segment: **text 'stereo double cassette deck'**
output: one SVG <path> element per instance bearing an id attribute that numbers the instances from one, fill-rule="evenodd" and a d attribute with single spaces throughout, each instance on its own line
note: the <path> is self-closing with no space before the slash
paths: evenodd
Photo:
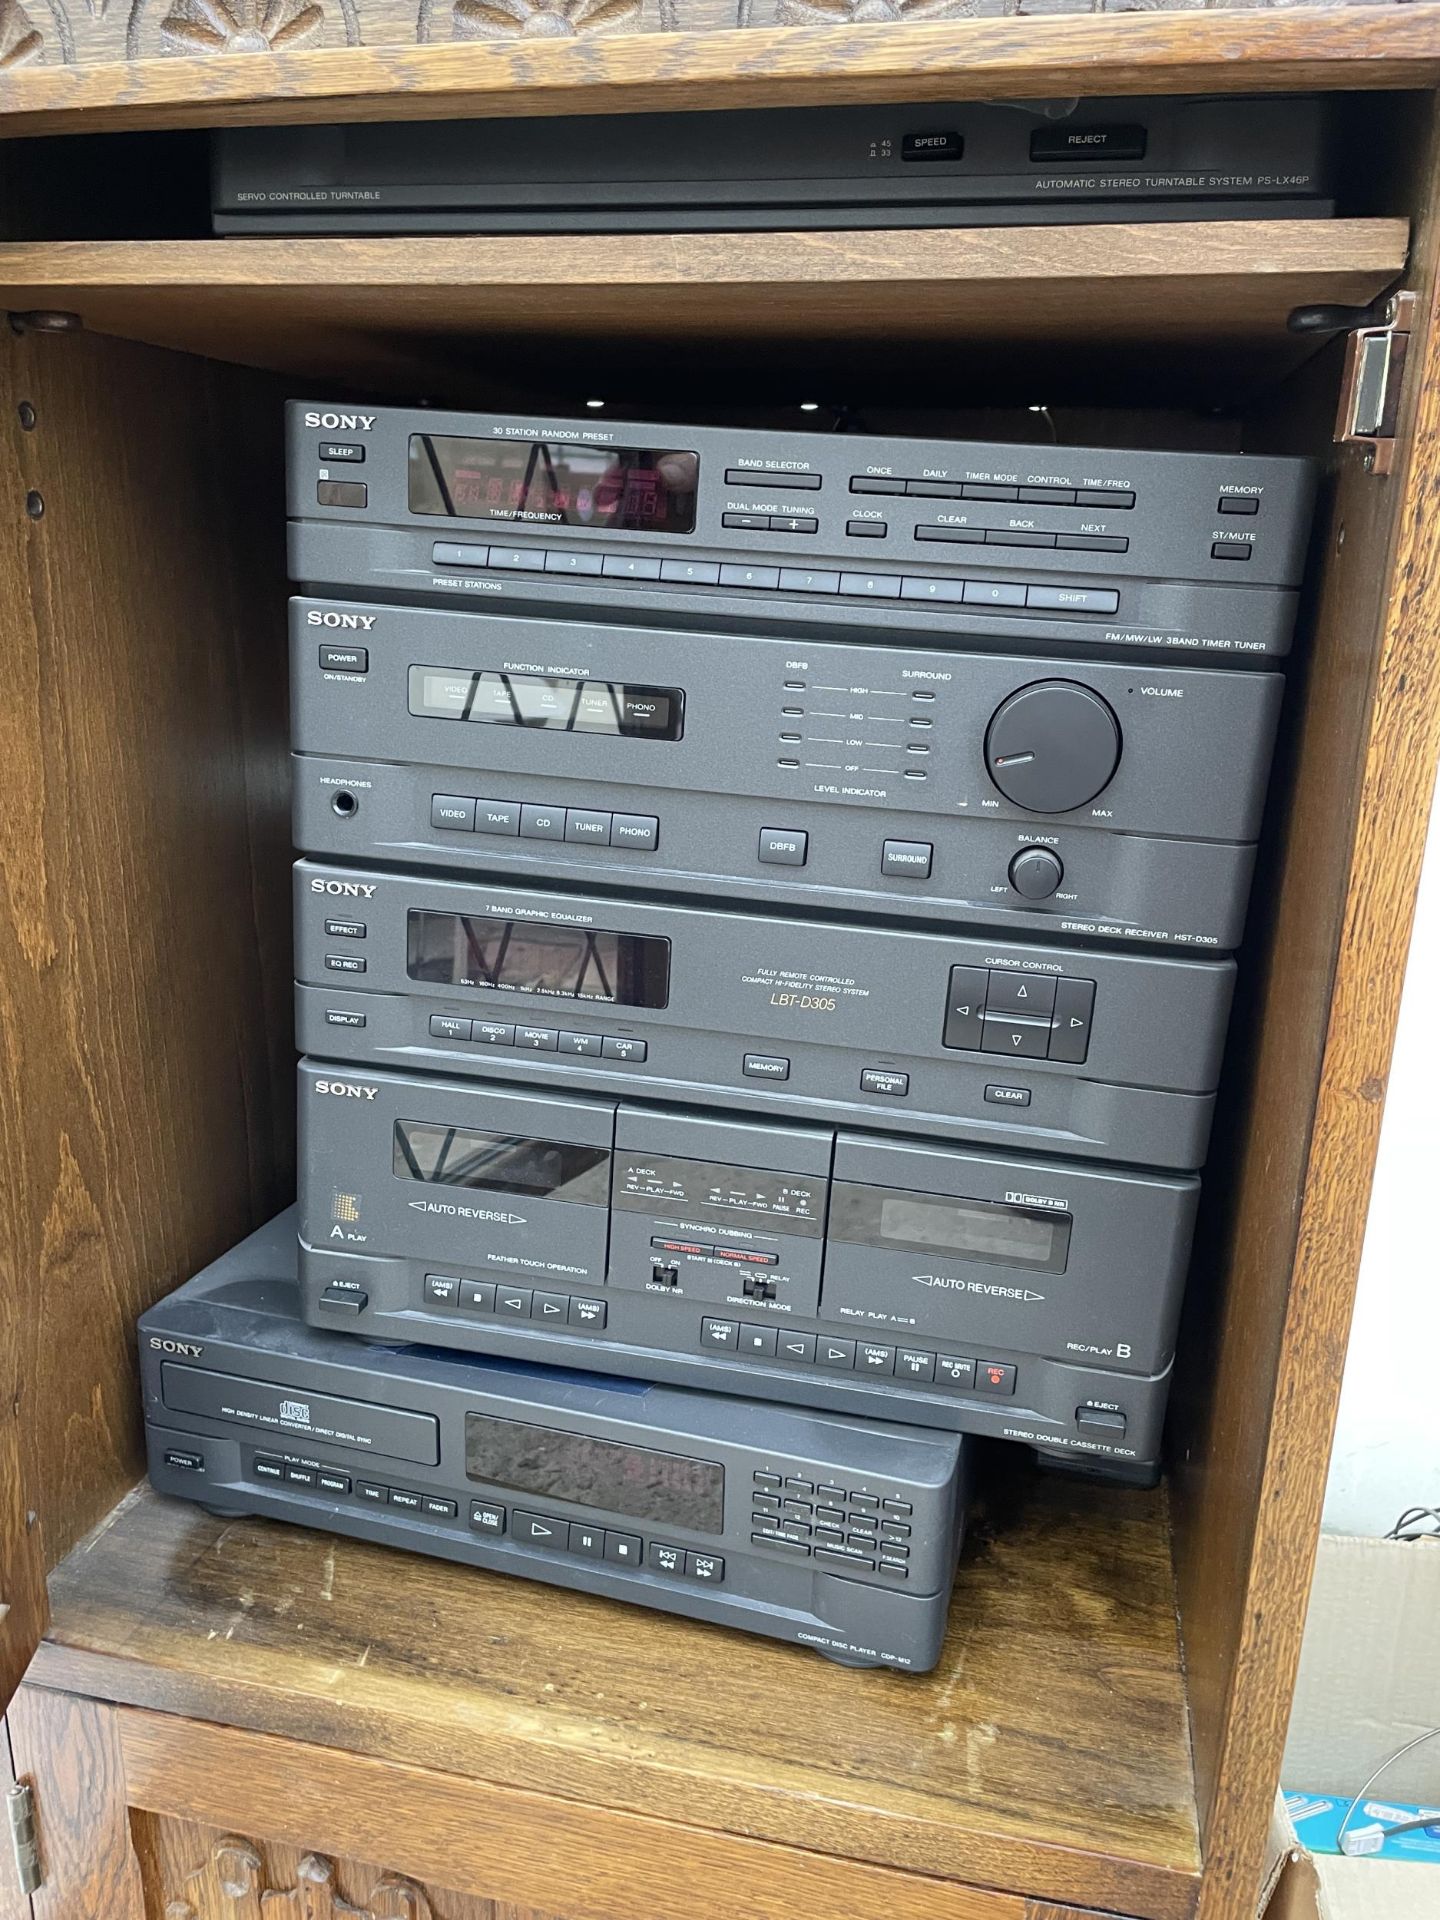
<path id="1" fill-rule="evenodd" d="M 280 1217 L 142 1317 L 139 1338 L 150 1476 L 158 1489 L 224 1511 L 266 1515 L 808 1645 L 843 1664 L 929 1670 L 939 1658 L 961 1535 L 964 1444 L 958 1436 L 658 1385 L 407 1348 L 380 1348 L 305 1326 L 297 1309 L 294 1212 Z"/>
<path id="2" fill-rule="evenodd" d="M 924 1141 L 771 1123 L 305 1061 L 300 1068 L 301 1292 L 308 1321 L 377 1336 L 569 1364 L 1025 1441 L 1052 1453 L 1082 1453 L 1125 1474 L 1155 1466 L 1199 1183 L 1195 1178 L 982 1152 Z"/>
<path id="3" fill-rule="evenodd" d="M 321 856 L 485 872 L 524 881 L 628 887 L 754 903 L 1230 950 L 1240 937 L 1283 683 L 1279 673 L 1052 660 L 1040 654 L 945 651 L 586 623 L 299 598 L 291 602 L 295 844 Z"/>
<path id="4" fill-rule="evenodd" d="M 963 1137 L 978 1144 L 1186 1170 L 1204 1161 L 1235 970 L 1233 961 L 1117 952 L 759 915 L 300 862 L 295 869 L 297 1043 L 309 1055 L 700 1104 L 746 1107 L 789 1117 Z"/>
<path id="5" fill-rule="evenodd" d="M 918 634 L 1025 654 L 1038 649 L 1146 657 L 1265 661 L 1288 651 L 1306 552 L 1314 476 L 1310 462 L 1236 454 L 1194 454 L 529 419 L 412 409 L 357 410 L 297 401 L 287 410 L 291 578 L 315 591 L 614 619 L 633 614 L 695 627 L 863 628 L 868 641 Z"/>
<path id="6" fill-rule="evenodd" d="M 1329 214 L 1325 104 L 1314 98 L 1106 99 L 1013 105 L 968 102 L 436 123 L 227 128 L 214 136 L 213 223 L 221 234 L 670 231 L 919 226 Z"/>

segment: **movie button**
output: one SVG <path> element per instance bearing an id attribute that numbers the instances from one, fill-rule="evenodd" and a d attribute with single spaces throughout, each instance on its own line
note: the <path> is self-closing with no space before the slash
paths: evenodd
<path id="1" fill-rule="evenodd" d="M 931 1381 L 935 1378 L 936 1356 L 933 1352 L 904 1348 L 898 1348 L 896 1353 L 895 1372 L 897 1376 L 920 1381 Z"/>
<path id="2" fill-rule="evenodd" d="M 1223 494 L 1218 498 L 1217 511 L 1223 515 L 1239 515 L 1252 516 L 1258 514 L 1260 503 L 1258 496 Z"/>
<path id="3" fill-rule="evenodd" d="M 606 554 L 603 558 L 603 576 L 613 578 L 624 578 L 636 580 L 658 580 L 661 576 L 661 561 L 654 557 L 616 554 Z"/>
<path id="4" fill-rule="evenodd" d="M 450 1307 L 458 1302 L 461 1283 L 458 1277 L 438 1274 L 425 1274 L 423 1285 L 423 1297 L 426 1303 Z"/>
<path id="5" fill-rule="evenodd" d="M 793 1364 L 813 1364 L 816 1345 L 815 1336 L 807 1333 L 790 1333 L 782 1331 L 778 1334 L 777 1358 Z"/>
<path id="6" fill-rule="evenodd" d="M 1095 983 L 1089 980 L 1063 976 L 1057 982 L 1048 1058 L 1073 1065 L 1083 1063 L 1087 1057 L 1093 1019 Z"/>
<path id="7" fill-rule="evenodd" d="M 469 1526 L 479 1532 L 497 1536 L 505 1534 L 507 1521 L 506 1508 L 501 1504 L 485 1501 L 471 1501 L 469 1511 Z"/>
<path id="8" fill-rule="evenodd" d="M 789 1058 L 746 1053 L 743 1058 L 742 1068 L 744 1076 L 777 1081 L 788 1080 L 790 1069 Z"/>
<path id="9" fill-rule="evenodd" d="M 438 567 L 467 568 L 484 568 L 489 564 L 490 548 L 486 546 L 440 542 L 432 546 L 432 564 Z"/>
<path id="10" fill-rule="evenodd" d="M 933 844 L 900 840 L 885 840 L 882 850 L 882 875 L 927 880 L 931 874 L 933 858 Z"/>
<path id="11" fill-rule="evenodd" d="M 368 1293 L 360 1288 L 332 1284 L 324 1288 L 319 1297 L 319 1306 L 329 1311 L 355 1317 L 363 1313 L 368 1304 Z"/>
<path id="12" fill-rule="evenodd" d="M 640 816 L 617 813 L 611 817 L 610 842 L 611 846 L 623 846 L 642 851 L 654 851 L 658 843 L 658 818 L 651 816 Z"/>
<path id="13" fill-rule="evenodd" d="M 341 645 L 326 645 L 319 648 L 319 663 L 322 670 L 359 674 L 368 673 L 368 649 Z"/>
<path id="14" fill-rule="evenodd" d="M 489 552 L 489 566 L 493 569 L 524 571 L 544 571 L 546 557 L 544 549 L 518 549 L 491 545 Z"/>
<path id="15" fill-rule="evenodd" d="M 906 600 L 931 602 L 943 604 L 959 604 L 963 598 L 963 582 L 905 576 L 902 580 L 901 598 Z"/>
<path id="16" fill-rule="evenodd" d="M 571 843 L 585 843 L 608 846 L 611 842 L 611 816 L 608 812 L 572 808 L 565 811 L 565 840 Z"/>
<path id="17" fill-rule="evenodd" d="M 389 1504 L 390 1490 L 388 1485 L 367 1480 L 357 1480 L 355 1484 L 356 1496 L 373 1504 Z"/>
<path id="18" fill-rule="evenodd" d="M 326 954 L 324 964 L 328 970 L 360 974 L 366 972 L 366 960 L 361 956 L 342 954 Z"/>
<path id="19" fill-rule="evenodd" d="M 517 1025 L 515 1031 L 515 1044 L 517 1048 L 540 1051 L 558 1051 L 559 1031 L 540 1026 Z"/>
<path id="20" fill-rule="evenodd" d="M 909 1074 L 903 1072 L 875 1069 L 861 1070 L 860 1087 L 863 1092 L 899 1098 L 907 1097 L 909 1088 Z"/>
<path id="21" fill-rule="evenodd" d="M 741 1325 L 739 1332 L 738 1351 L 749 1355 L 766 1357 L 777 1355 L 777 1330 L 772 1327 L 765 1327 L 746 1323 Z"/>
<path id="22" fill-rule="evenodd" d="M 367 1015 L 345 1009 L 327 1009 L 325 1013 L 326 1023 L 333 1026 L 360 1029 L 367 1025 Z"/>
<path id="23" fill-rule="evenodd" d="M 722 515 L 722 526 L 728 529 L 751 531 L 768 531 L 770 527 L 770 516 L 763 514 L 740 512 L 727 512 Z"/>
<path id="24" fill-rule="evenodd" d="M 422 1510 L 428 1517 L 440 1519 L 455 1519 L 458 1515 L 458 1504 L 453 1500 L 439 1496 L 429 1495 L 423 1498 Z"/>
<path id="25" fill-rule="evenodd" d="M 568 1523 L 554 1517 L 541 1515 L 527 1510 L 516 1509 L 511 1516 L 511 1538 L 522 1544 L 539 1546 L 547 1549 L 565 1551 L 568 1546 Z"/>
<path id="26" fill-rule="evenodd" d="M 963 602 L 968 605 L 1023 607 L 1026 603 L 1026 588 L 1022 585 L 1010 582 L 970 580 L 964 583 Z"/>
<path id="27" fill-rule="evenodd" d="M 1028 1058 L 1046 1058 L 1051 1036 L 1049 1024 L 1004 1016 L 994 1016 L 987 1012 L 982 1021 L 982 1050 Z"/>
<path id="28" fill-rule="evenodd" d="M 907 482 L 903 479 L 881 476 L 857 476 L 850 477 L 849 489 L 852 494 L 869 494 L 904 495 L 907 489 Z"/>
<path id="29" fill-rule="evenodd" d="M 431 1036 L 442 1039 L 469 1042 L 472 1034 L 472 1023 L 470 1019 L 461 1017 L 435 1014 L 429 1017 L 428 1029 Z"/>
<path id="30" fill-rule="evenodd" d="M 685 1551 L 679 1547 L 660 1542 L 652 1541 L 648 1549 L 647 1563 L 652 1570 L 671 1576 L 682 1576 L 685 1568 Z"/>
<path id="31" fill-rule="evenodd" d="M 520 811 L 519 835 L 523 838 L 564 841 L 566 817 L 564 808 L 522 804 Z"/>
<path id="32" fill-rule="evenodd" d="M 1056 536 L 1053 532 L 1044 532 L 1003 529 L 987 529 L 984 544 L 1011 547 L 1040 548 L 1055 548 Z"/>
<path id="33" fill-rule="evenodd" d="M 325 924 L 325 933 L 332 937 L 355 939 L 365 939 L 367 935 L 367 927 L 365 922 L 351 921 L 327 920 Z"/>
<path id="34" fill-rule="evenodd" d="M 668 583 L 713 586 L 719 584 L 719 563 L 674 560 L 668 559 L 661 562 L 661 580 Z"/>
<path id="35" fill-rule="evenodd" d="M 997 1084 L 986 1085 L 983 1097 L 987 1103 L 1022 1108 L 1027 1107 L 1031 1104 L 1032 1092 L 1029 1088 Z"/>
<path id="36" fill-rule="evenodd" d="M 497 1283 L 495 1297 L 495 1311 L 497 1315 L 519 1318 L 530 1318 L 533 1294 L 531 1289 L 510 1287 Z"/>
<path id="37" fill-rule="evenodd" d="M 899 598 L 901 585 L 900 576 L 841 573 L 841 594 L 859 597 Z"/>
<path id="38" fill-rule="evenodd" d="M 436 794 L 432 796 L 431 819 L 432 827 L 448 831 L 474 831 L 475 823 L 476 803 L 474 799 L 454 795 Z"/>
<path id="39" fill-rule="evenodd" d="M 1133 491 L 1120 489 L 1076 489 L 1076 504 L 1081 507 L 1108 508 L 1127 510 L 1134 508 L 1136 495 Z"/>
<path id="40" fill-rule="evenodd" d="M 648 1043 L 643 1040 L 627 1036 L 602 1036 L 602 1057 L 632 1064 L 644 1063 L 648 1055 Z"/>
<path id="41" fill-rule="evenodd" d="M 570 1300 L 568 1315 L 568 1324 L 583 1327 L 592 1331 L 604 1330 L 609 1312 L 606 1303 L 602 1300 L 591 1297 L 575 1297 Z"/>
<path id="42" fill-rule="evenodd" d="M 819 570 L 813 571 L 796 568 L 781 568 L 779 586 L 782 592 L 812 593 L 829 595 L 838 593 L 840 589 L 840 575 L 838 571 Z"/>
<path id="43" fill-rule="evenodd" d="M 977 1361 L 976 1367 L 975 1389 L 983 1393 L 1008 1396 L 1014 1394 L 1016 1381 L 1016 1368 L 1011 1364 Z"/>
<path id="44" fill-rule="evenodd" d="M 985 1003 L 988 983 L 987 969 L 967 966 L 954 966 L 950 971 L 948 996 L 942 1043 L 947 1048 L 973 1050 L 980 1049 L 982 1034 L 982 1014 Z"/>
<path id="45" fill-rule="evenodd" d="M 1146 152 L 1146 128 L 1137 124 L 1098 126 L 1081 124 L 1073 126 L 1062 124 L 1035 129 L 1031 134 L 1030 159 L 1038 163 L 1097 164 L 1142 159 Z"/>
<path id="46" fill-rule="evenodd" d="M 721 564 L 719 585 L 726 587 L 760 590 L 769 590 L 777 588 L 779 583 L 779 568 L 736 564 Z"/>
<path id="47" fill-rule="evenodd" d="M 546 1291 L 536 1291 L 533 1297 L 532 1318 L 545 1324 L 563 1325 L 567 1319 L 569 1296 Z"/>
<path id="48" fill-rule="evenodd" d="M 363 443 L 331 442 L 320 442 L 318 449 L 318 458 L 322 463 L 333 464 L 355 463 L 360 464 L 365 461 L 366 449 Z"/>
<path id="49" fill-rule="evenodd" d="M 602 1050 L 602 1036 L 562 1031 L 559 1036 L 558 1051 L 566 1054 L 589 1057 L 600 1057 Z"/>
<path id="50" fill-rule="evenodd" d="M 973 1390 L 975 1382 L 975 1362 L 968 1358 L 959 1358 L 942 1354 L 937 1356 L 937 1380 L 944 1384 L 964 1390 Z"/>
<path id="51" fill-rule="evenodd" d="M 915 539 L 922 542 L 942 542 L 954 544 L 984 544 L 986 531 L 981 527 L 943 524 L 922 524 L 915 527 Z"/>
<path id="52" fill-rule="evenodd" d="M 1253 549 L 1249 541 L 1242 540 L 1221 540 L 1213 543 L 1210 550 L 1211 558 L 1219 560 L 1248 562 L 1252 556 Z"/>
<path id="53" fill-rule="evenodd" d="M 515 1042 L 515 1028 L 513 1024 L 490 1020 L 476 1020 L 471 1023 L 471 1042 L 494 1046 L 513 1046 Z"/>
<path id="54" fill-rule="evenodd" d="M 367 507 L 368 491 L 365 482 L 322 480 L 317 483 L 317 504 L 323 507 L 361 509 Z"/>
<path id="55" fill-rule="evenodd" d="M 1013 1013 L 1034 1018 L 1048 1018 L 1054 1005 L 1056 988 L 1055 976 L 992 968 L 989 974 L 986 1008 L 987 1013 Z"/>
<path id="56" fill-rule="evenodd" d="M 1032 584 L 1026 590 L 1025 604 L 1032 609 L 1063 612 L 1113 613 L 1119 608 L 1119 593 L 1110 589 L 1065 587 Z"/>
<path id="57" fill-rule="evenodd" d="M 544 551 L 544 571 L 550 574 L 596 577 L 602 574 L 603 556 L 596 552 L 551 550 Z"/>
<path id="58" fill-rule="evenodd" d="M 520 805 L 512 802 L 483 799 L 476 799 L 475 804 L 475 832 L 509 837 L 518 836 L 520 820 Z"/>
<path id="59" fill-rule="evenodd" d="M 1126 552 L 1129 547 L 1129 538 L 1122 536 L 1107 536 L 1059 534 L 1056 539 L 1056 549 L 1071 551 Z"/>
<path id="60" fill-rule="evenodd" d="M 685 1558 L 685 1572 L 687 1577 L 712 1584 L 723 1583 L 725 1567 L 724 1557 L 718 1555 L 688 1551 Z"/>
<path id="61" fill-rule="evenodd" d="M 805 866 L 808 856 L 808 832 L 766 827 L 759 831 L 757 857 L 760 863 Z"/>
<path id="62" fill-rule="evenodd" d="M 1113 1442 L 1123 1441 L 1127 1428 L 1126 1414 L 1117 1410 L 1087 1404 L 1076 1408 L 1076 1430 L 1085 1437 Z"/>
<path id="63" fill-rule="evenodd" d="M 566 1546 L 567 1552 L 579 1554 L 582 1560 L 603 1560 L 605 1556 L 605 1528 L 593 1527 L 581 1520 L 571 1520 Z"/>
<path id="64" fill-rule="evenodd" d="M 348 1496 L 351 1490 L 351 1480 L 349 1475 L 328 1469 L 321 1469 L 317 1475 L 317 1489 L 336 1495 Z"/>
<path id="65" fill-rule="evenodd" d="M 164 1464 L 180 1471 L 204 1473 L 204 1460 L 202 1455 L 192 1451 L 172 1448 L 165 1451 L 163 1457 Z M 349 1483 L 347 1478 L 345 1485 L 347 1492 Z"/>
<path id="66" fill-rule="evenodd" d="M 496 1283 L 463 1281 L 460 1288 L 459 1303 L 462 1308 L 469 1311 L 491 1314 L 495 1312 Z"/>
<path id="67" fill-rule="evenodd" d="M 733 1321 L 709 1318 L 702 1320 L 701 1333 L 701 1346 L 735 1352 L 738 1346 L 739 1324 Z M 768 1484 L 756 1475 L 757 1484 Z M 777 1476 L 773 1482 L 777 1487 L 780 1483 Z"/>
<path id="68" fill-rule="evenodd" d="M 276 1457 L 256 1453 L 252 1462 L 252 1469 L 257 1478 L 273 1480 L 281 1480 L 284 1476 L 284 1463 Z"/>
<path id="69" fill-rule="evenodd" d="M 846 525 L 846 536 L 853 538 L 885 538 L 888 534 L 888 523 L 882 520 L 860 519 L 849 519 Z"/>
<path id="70" fill-rule="evenodd" d="M 856 1348 L 855 1371 L 889 1375 L 895 1371 L 895 1350 L 893 1346 L 877 1343 L 857 1342 Z"/>
<path id="71" fill-rule="evenodd" d="M 423 1503 L 422 1497 L 418 1492 L 400 1488 L 391 1488 L 390 1505 L 409 1511 L 421 1511 Z"/>
<path id="72" fill-rule="evenodd" d="M 644 1551 L 642 1539 L 638 1536 L 607 1530 L 605 1534 L 604 1557 L 609 1562 L 629 1566 L 641 1565 Z"/>

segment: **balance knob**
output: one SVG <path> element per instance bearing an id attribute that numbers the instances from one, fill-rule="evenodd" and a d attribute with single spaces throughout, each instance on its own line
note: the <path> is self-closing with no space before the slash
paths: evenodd
<path id="1" fill-rule="evenodd" d="M 1064 870 L 1060 859 L 1051 851 L 1036 846 L 1023 849 L 1013 858 L 1009 867 L 1009 883 L 1020 896 L 1030 900 L 1043 900 L 1052 896 L 1062 881 Z"/>
<path id="2" fill-rule="evenodd" d="M 1121 754 L 1121 733 L 1117 719 L 1105 701 L 1081 684 L 1053 679 L 1032 684 L 1009 695 L 994 712 L 987 731 L 985 749 L 988 772 L 998 789 L 1018 806 L 1037 813 L 1066 813 L 1095 798 L 1113 778 Z"/>

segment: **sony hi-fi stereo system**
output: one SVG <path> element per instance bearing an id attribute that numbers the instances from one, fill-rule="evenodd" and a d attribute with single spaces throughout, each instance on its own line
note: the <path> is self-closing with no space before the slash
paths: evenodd
<path id="1" fill-rule="evenodd" d="M 702 652 L 700 635 L 718 630 L 821 634 L 857 628 L 868 643 L 927 641 L 934 645 L 1229 665 L 1272 660 L 1289 650 L 1306 551 L 1315 473 L 1298 459 L 610 423 L 298 403 L 288 409 L 291 577 L 315 593 L 614 623 L 629 617 L 690 632 L 686 655 Z"/>
<path id="2" fill-rule="evenodd" d="M 539 883 L 635 889 L 748 904 L 1230 950 L 1240 937 L 1283 683 L 1279 673 L 1116 661 L 1055 662 L 1037 635 L 1023 654 L 709 633 L 701 640 L 682 628 L 532 617 L 299 597 L 290 606 L 296 844 L 331 859 L 402 863 Z"/>
<path id="3" fill-rule="evenodd" d="M 512 120 L 223 129 L 213 137 L 213 225 L 219 234 L 679 231 L 931 226 L 1329 215 L 1334 210 L 1329 186 L 1327 104 L 1314 97 L 1249 99 L 1231 96 L 1014 103 L 967 102 Z"/>
<path id="4" fill-rule="evenodd" d="M 719 1114 L 303 1061 L 299 1071 L 301 1284 L 306 1320 L 370 1335 L 632 1374 L 668 1382 L 1009 1438 L 1149 1477 L 1155 1466 L 1199 1182 L 1193 1175 L 1167 1175 Z"/>
<path id="5" fill-rule="evenodd" d="M 926 1671 L 939 1659 L 961 1534 L 965 1442 L 955 1435 L 664 1385 L 401 1347 L 379 1349 L 304 1325 L 297 1310 L 295 1216 L 282 1215 L 142 1317 L 139 1342 L 150 1478 L 160 1490 L 225 1513 L 265 1515 L 790 1641 L 847 1665 Z"/>
<path id="6" fill-rule="evenodd" d="M 748 912 L 301 861 L 294 872 L 298 1042 L 312 1056 L 695 1104 L 735 1106 L 788 1117 L 963 1139 L 978 1144 L 1187 1170 L 1203 1163 L 1235 970 L 1232 960 L 1147 954 Z"/>

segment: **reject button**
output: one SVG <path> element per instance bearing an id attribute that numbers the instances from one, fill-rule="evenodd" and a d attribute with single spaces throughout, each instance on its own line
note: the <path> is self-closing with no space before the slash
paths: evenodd
<path id="1" fill-rule="evenodd" d="M 1034 130 L 1031 135 L 1030 156 L 1032 162 L 1045 164 L 1094 165 L 1142 159 L 1145 155 L 1147 136 L 1144 126 L 1131 123 L 1105 126 L 1059 124 Z"/>

